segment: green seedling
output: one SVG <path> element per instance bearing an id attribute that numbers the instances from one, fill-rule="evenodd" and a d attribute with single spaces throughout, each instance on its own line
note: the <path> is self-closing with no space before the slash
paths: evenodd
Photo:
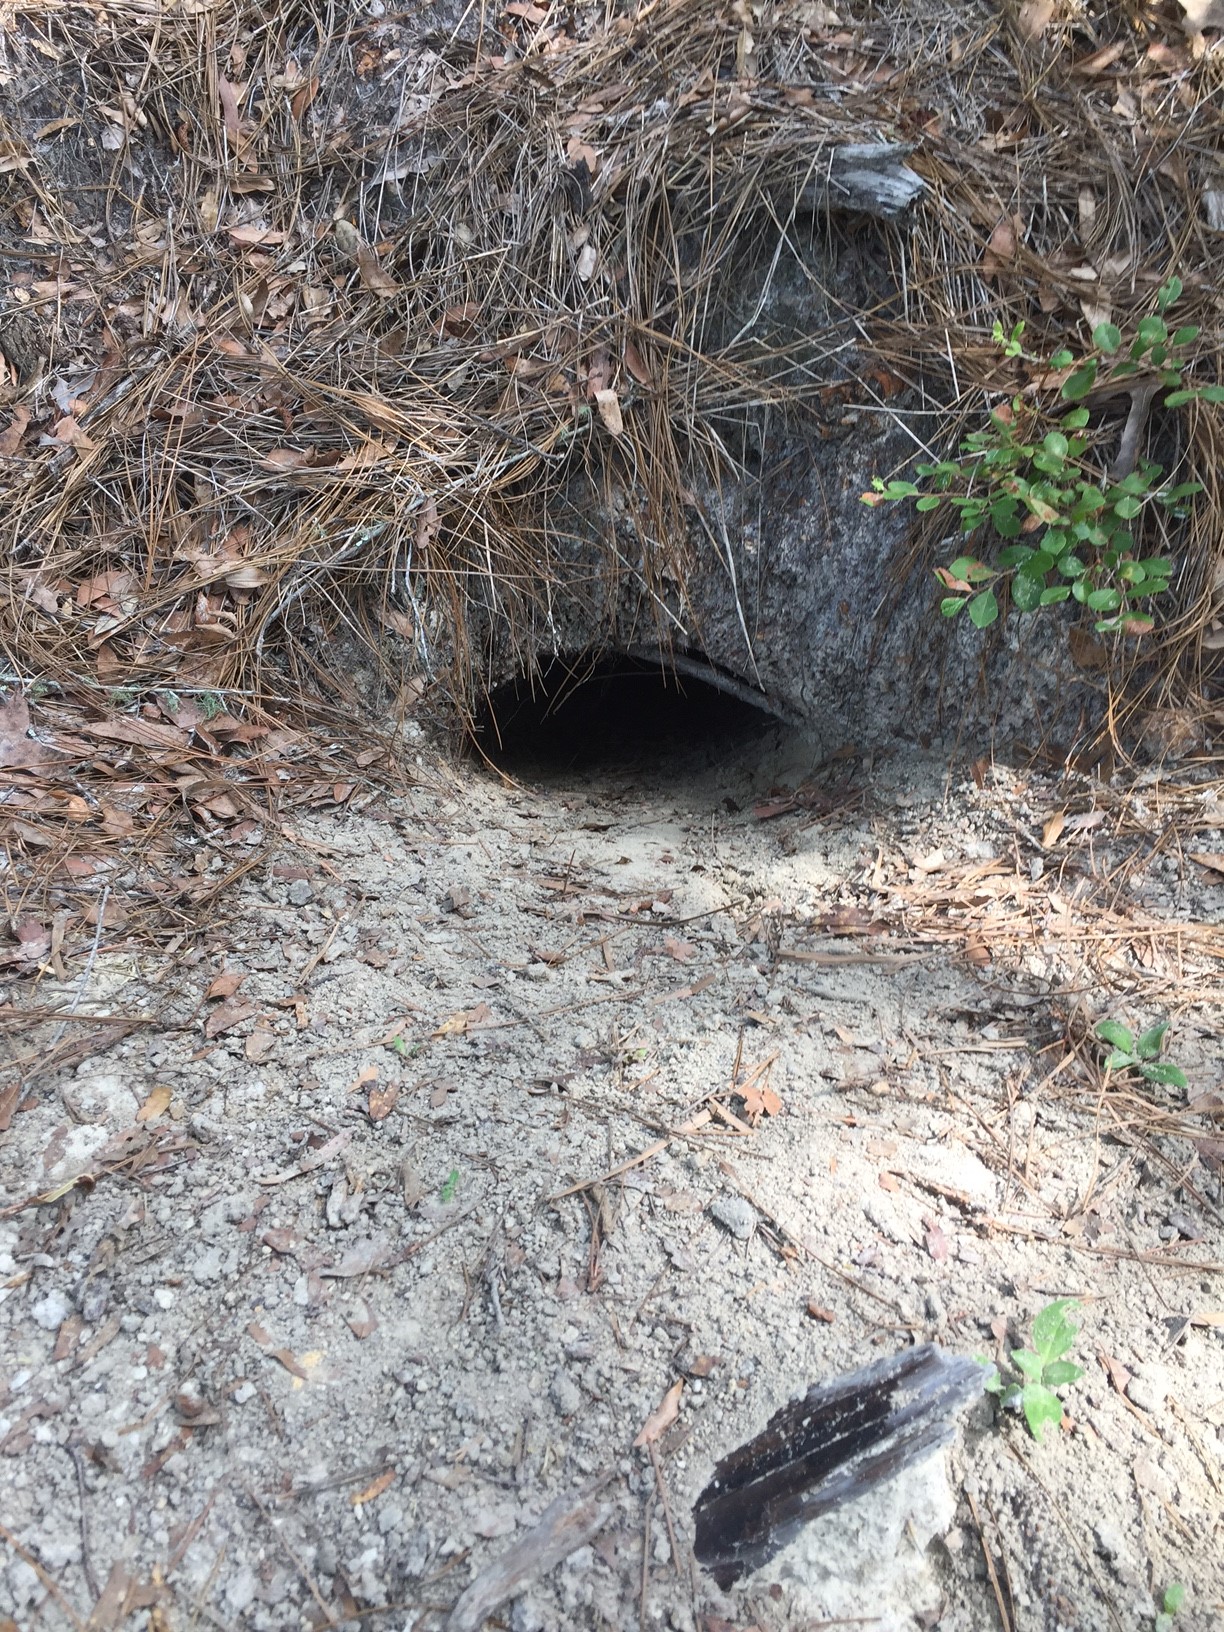
<path id="1" fill-rule="evenodd" d="M 1074 1300 L 1062 1299 L 1047 1305 L 1034 1319 L 1032 1329 L 1032 1348 L 1012 1350 L 1011 1359 L 1020 1375 L 1018 1379 L 1006 1383 L 1000 1376 L 997 1367 L 992 1364 L 984 1386 L 987 1392 L 997 1395 L 1005 1409 L 1021 1409 L 1034 1439 L 1041 1443 L 1045 1424 L 1060 1425 L 1063 1415 L 1063 1404 L 1054 1390 L 1078 1380 L 1084 1375 L 1083 1368 L 1063 1358 L 1072 1347 L 1080 1329 L 1068 1319 L 1068 1311 L 1076 1307 Z"/>
<path id="2" fill-rule="evenodd" d="M 1172 1632 L 1175 1617 L 1181 1608 L 1185 1597 L 1185 1587 L 1180 1583 L 1173 1583 L 1165 1591 L 1162 1602 L 1162 1606 L 1155 1619 L 1155 1632 Z"/>
<path id="3" fill-rule="evenodd" d="M 868 505 L 913 499 L 919 513 L 949 508 L 971 548 L 935 571 L 946 592 L 940 610 L 950 618 L 964 611 L 979 630 L 994 624 L 1000 615 L 999 588 L 1006 586 L 1012 608 L 1027 614 L 1070 601 L 1095 614 L 1097 632 L 1143 635 L 1155 625 L 1149 604 L 1169 590 L 1175 563 L 1160 551 L 1168 542 L 1167 519 L 1184 519 L 1201 483 L 1167 483 L 1162 465 L 1133 452 L 1129 468 L 1115 478 L 1094 451 L 1093 412 L 1084 402 L 1099 385 L 1125 389 L 1126 380 L 1141 375 L 1134 389 L 1158 391 L 1167 410 L 1195 400 L 1224 402 L 1224 385 L 1185 385 L 1199 331 L 1194 325 L 1170 329 L 1164 315 L 1183 293 L 1181 281 L 1173 276 L 1158 292 L 1155 312 L 1139 320 L 1128 346 L 1119 327 L 1106 321 L 1094 327 L 1091 349 L 1078 357 L 1068 348 L 1044 359 L 1026 353 L 1021 322 L 1007 334 L 996 321 L 993 338 L 1005 361 L 1021 360 L 1030 388 L 987 410 L 987 424 L 962 439 L 957 457 L 915 467 L 916 481 L 873 479 L 873 490 L 862 497 Z"/>
<path id="4" fill-rule="evenodd" d="M 1159 1058 L 1169 1026 L 1167 1021 L 1150 1028 L 1136 1039 L 1129 1029 L 1117 1022 L 1106 1020 L 1096 1026 L 1096 1036 L 1112 1049 L 1103 1063 L 1110 1072 L 1137 1071 L 1146 1079 L 1155 1083 L 1182 1089 L 1187 1088 L 1187 1076 L 1177 1065 Z"/>
<path id="5" fill-rule="evenodd" d="M 459 1169 L 452 1169 L 442 1187 L 440 1193 L 440 1199 L 443 1204 L 448 1204 L 453 1201 L 458 1188 L 460 1178 Z"/>
<path id="6" fill-rule="evenodd" d="M 402 1058 L 407 1058 L 409 1055 L 409 1046 L 405 1038 L 401 1035 L 397 1035 L 390 1040 L 389 1046 L 394 1051 Z"/>

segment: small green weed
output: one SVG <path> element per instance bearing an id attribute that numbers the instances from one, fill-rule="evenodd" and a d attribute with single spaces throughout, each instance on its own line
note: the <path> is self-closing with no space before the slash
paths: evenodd
<path id="1" fill-rule="evenodd" d="M 1068 349 L 1043 360 L 1024 353 L 1022 322 L 1007 335 L 996 321 L 993 338 L 1007 359 L 1024 358 L 1036 387 L 989 412 L 989 425 L 963 438 L 959 457 L 915 467 L 921 482 L 876 479 L 862 500 L 869 505 L 913 498 L 920 513 L 947 505 L 958 513 L 960 530 L 970 538 L 998 542 L 991 561 L 965 553 L 935 572 L 947 591 L 940 608 L 950 618 L 966 608 L 973 625 L 984 629 L 998 620 L 998 585 L 1008 584 L 1012 606 L 1027 614 L 1071 599 L 1096 614 L 1096 631 L 1146 634 L 1155 620 L 1142 604 L 1169 590 L 1173 561 L 1145 550 L 1145 534 L 1160 536 L 1151 505 L 1184 518 L 1187 500 L 1202 490 L 1198 482 L 1165 485 L 1162 465 L 1134 455 L 1131 468 L 1117 479 L 1106 476 L 1090 457 L 1089 408 L 1081 405 L 1103 374 L 1111 385 L 1142 373 L 1145 382 L 1152 375 L 1168 409 L 1196 399 L 1224 403 L 1224 386 L 1187 387 L 1184 382 L 1189 350 L 1201 331 L 1192 325 L 1170 330 L 1163 315 L 1183 293 L 1181 281 L 1173 276 L 1157 293 L 1157 312 L 1141 319 L 1124 358 L 1122 331 L 1108 321 L 1095 326 L 1091 353 L 1078 358 Z M 1058 404 L 1043 404 L 1038 391 L 1046 382 L 1059 383 Z"/>
<path id="2" fill-rule="evenodd" d="M 1058 1426 L 1063 1417 L 1063 1406 L 1054 1389 L 1079 1380 L 1084 1374 L 1083 1368 L 1063 1358 L 1072 1347 L 1080 1329 L 1068 1319 L 1068 1311 L 1076 1307 L 1074 1300 L 1062 1299 L 1049 1304 L 1038 1313 L 1032 1325 L 1032 1348 L 1012 1350 L 1011 1358 L 1021 1378 L 1005 1383 L 993 1363 L 984 1386 L 987 1392 L 997 1395 L 1005 1408 L 1022 1410 L 1033 1437 L 1040 1442 L 1046 1423 Z"/>
<path id="3" fill-rule="evenodd" d="M 202 718 L 206 723 L 218 717 L 226 712 L 226 704 L 222 694 L 212 691 L 207 691 L 200 694 L 198 702 Z"/>
<path id="4" fill-rule="evenodd" d="M 1136 1039 L 1128 1028 L 1115 1021 L 1107 1020 L 1097 1024 L 1095 1036 L 1112 1049 L 1104 1061 L 1107 1070 L 1114 1072 L 1136 1070 L 1146 1079 L 1158 1084 L 1184 1089 L 1188 1086 L 1186 1074 L 1172 1062 L 1159 1060 L 1169 1022 L 1163 1022 L 1149 1029 Z"/>
<path id="5" fill-rule="evenodd" d="M 1155 1619 L 1155 1632 L 1172 1632 L 1175 1617 L 1182 1607 L 1185 1596 L 1185 1587 L 1180 1583 L 1172 1583 L 1165 1591 L 1162 1602 L 1162 1606 Z"/>
<path id="6" fill-rule="evenodd" d="M 443 1204 L 449 1204 L 454 1198 L 460 1182 L 460 1174 L 458 1169 L 452 1169 L 442 1187 L 440 1193 L 440 1199 Z"/>

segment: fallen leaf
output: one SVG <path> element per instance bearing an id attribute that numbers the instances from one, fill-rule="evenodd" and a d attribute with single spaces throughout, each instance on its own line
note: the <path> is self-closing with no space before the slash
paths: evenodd
<path id="1" fill-rule="evenodd" d="M 277 1040 L 275 1033 L 263 1026 L 257 1024 L 255 1029 L 245 1038 L 244 1053 L 246 1060 L 257 1063 L 268 1057 L 275 1048 Z"/>
<path id="2" fill-rule="evenodd" d="M 398 1084 L 389 1084 L 382 1088 L 371 1088 L 368 1098 L 368 1113 L 372 1121 L 379 1122 L 386 1119 L 394 1109 L 400 1096 L 401 1090 Z"/>
<path id="3" fill-rule="evenodd" d="M 1055 11 L 1055 0 L 1025 0 L 1019 10 L 1017 21 L 1022 37 L 1030 41 L 1038 39 L 1047 29 Z"/>
<path id="4" fill-rule="evenodd" d="M 11 457 L 19 453 L 24 435 L 32 417 L 24 404 L 15 404 L 12 410 L 13 416 L 11 423 L 0 435 L 0 456 Z"/>
<path id="5" fill-rule="evenodd" d="M 359 1313 L 345 1314 L 345 1320 L 353 1334 L 360 1341 L 366 1339 L 378 1328 L 378 1322 L 366 1300 L 358 1298 L 355 1302 L 355 1308 Z"/>
<path id="6" fill-rule="evenodd" d="M 464 1034 L 473 1026 L 487 1023 L 492 1017 L 492 1012 L 487 1004 L 482 1003 L 470 1010 L 457 1012 L 446 1019 L 432 1034 L 435 1039 Z"/>
<path id="7" fill-rule="evenodd" d="M 166 1085 L 156 1085 L 136 1113 L 136 1120 L 143 1123 L 155 1120 L 162 1116 L 169 1107 L 172 1097 L 172 1088 Z"/>
<path id="8" fill-rule="evenodd" d="M 806 1313 L 811 1318 L 829 1324 L 835 1323 L 837 1317 L 834 1312 L 820 1305 L 813 1300 L 809 1300 L 806 1306 Z"/>
<path id="9" fill-rule="evenodd" d="M 772 1117 L 778 1115 L 782 1108 L 782 1101 L 774 1091 L 767 1087 L 750 1086 L 737 1091 L 743 1099 L 745 1115 L 753 1122 L 763 1115 Z"/>
<path id="10" fill-rule="evenodd" d="M 1066 812 L 1060 811 L 1050 817 L 1043 826 L 1042 841 L 1043 848 L 1048 849 L 1054 845 L 1063 831 L 1066 824 Z"/>
<path id="11" fill-rule="evenodd" d="M 679 1379 L 668 1390 L 659 1406 L 647 1419 L 642 1429 L 633 1442 L 633 1448 L 642 1448 L 656 1442 L 666 1430 L 677 1420 L 679 1413 L 679 1403 L 684 1385 L 683 1379 Z"/>
<path id="12" fill-rule="evenodd" d="M 350 1502 L 355 1507 L 359 1507 L 383 1494 L 393 1483 L 396 1477 L 396 1472 L 395 1468 L 389 1468 L 373 1480 L 370 1484 L 359 1491 L 351 1495 Z"/>
<path id="13" fill-rule="evenodd" d="M 982 258 L 982 271 L 984 276 L 992 277 L 1013 264 L 1024 235 L 1023 219 L 1018 215 L 1013 214 L 1002 217 L 993 229 Z"/>
<path id="14" fill-rule="evenodd" d="M 233 995 L 247 978 L 246 973 L 235 971 L 223 971 L 215 977 L 206 990 L 205 995 L 206 999 L 224 999 Z"/>
<path id="15" fill-rule="evenodd" d="M 697 947 L 692 943 L 669 935 L 665 937 L 663 945 L 666 952 L 675 960 L 682 963 L 687 962 L 696 955 Z"/>
<path id="16" fill-rule="evenodd" d="M 239 997 L 231 997 L 222 1002 L 207 1018 L 204 1028 L 205 1036 L 211 1040 L 245 1021 L 256 1013 L 256 1004 Z"/>
<path id="17" fill-rule="evenodd" d="M 1098 1355 L 1100 1362 L 1110 1378 L 1110 1382 L 1119 1395 L 1125 1396 L 1132 1376 L 1125 1367 L 1119 1362 L 1102 1350 Z"/>
<path id="18" fill-rule="evenodd" d="M 362 244 L 357 253 L 357 262 L 360 279 L 368 291 L 381 298 L 388 298 L 398 293 L 399 285 L 382 267 L 375 251 L 370 246 Z"/>
<path id="19" fill-rule="evenodd" d="M 595 394 L 595 400 L 600 419 L 607 431 L 614 436 L 621 436 L 624 428 L 622 414 L 618 394 L 613 388 L 599 389 Z"/>
<path id="20" fill-rule="evenodd" d="M 881 1170 L 878 1175 L 878 1183 L 880 1188 L 890 1193 L 898 1191 L 900 1184 L 894 1175 L 886 1170 Z"/>
<path id="21" fill-rule="evenodd" d="M 1203 881 L 1213 885 L 1224 883 L 1224 852 L 1189 852 L 1191 860 L 1207 871 L 1208 877 Z"/>
<path id="22" fill-rule="evenodd" d="M 931 1221 L 924 1221 L 925 1229 L 925 1244 L 929 1255 L 934 1262 L 944 1262 L 949 1258 L 950 1246 L 947 1236 L 938 1223 Z"/>
<path id="23" fill-rule="evenodd" d="M 377 1066 L 370 1064 L 363 1067 L 356 1077 L 349 1083 L 346 1092 L 350 1094 L 356 1092 L 369 1083 L 376 1082 L 379 1074 Z"/>

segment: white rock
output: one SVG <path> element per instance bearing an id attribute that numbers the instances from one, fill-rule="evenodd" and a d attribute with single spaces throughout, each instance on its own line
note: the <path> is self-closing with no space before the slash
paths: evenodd
<path id="1" fill-rule="evenodd" d="M 53 1289 L 31 1306 L 31 1313 L 36 1323 L 46 1331 L 56 1331 L 69 1314 L 72 1306 L 64 1294 L 58 1290 Z"/>

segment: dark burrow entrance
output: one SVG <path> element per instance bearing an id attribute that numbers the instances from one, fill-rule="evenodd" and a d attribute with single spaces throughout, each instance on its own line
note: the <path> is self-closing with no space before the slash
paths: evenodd
<path id="1" fill-rule="evenodd" d="M 499 768 L 514 775 L 562 775 L 570 771 L 625 768 L 683 760 L 690 766 L 738 753 L 784 725 L 764 704 L 751 702 L 752 688 L 693 657 L 660 658 L 611 653 L 554 659 L 532 678 L 519 678 L 492 690 L 477 717 L 473 737 L 478 751 Z"/>

